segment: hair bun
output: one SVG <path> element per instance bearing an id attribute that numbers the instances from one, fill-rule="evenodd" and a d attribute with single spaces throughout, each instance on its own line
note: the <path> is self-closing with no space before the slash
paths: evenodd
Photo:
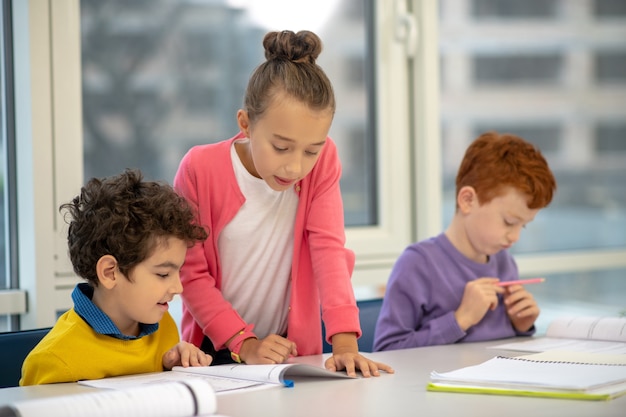
<path id="1" fill-rule="evenodd" d="M 308 31 L 300 31 L 296 33 L 287 30 L 276 32 L 270 32 L 264 37 L 263 44 L 265 51 L 265 57 L 268 61 L 276 59 L 287 60 L 296 63 L 307 63 L 314 64 L 322 49 L 322 43 L 319 37 L 315 33 Z"/>

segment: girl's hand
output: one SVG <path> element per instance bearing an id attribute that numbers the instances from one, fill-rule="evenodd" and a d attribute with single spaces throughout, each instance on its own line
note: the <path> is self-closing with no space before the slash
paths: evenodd
<path id="1" fill-rule="evenodd" d="M 209 366 L 213 358 L 191 343 L 181 341 L 163 355 L 162 363 L 165 370 L 170 370 L 175 366 L 181 366 L 185 367 L 194 366 Z"/>
<path id="2" fill-rule="evenodd" d="M 361 370 L 363 377 L 380 376 L 380 370 L 390 373 L 394 373 L 394 370 L 388 365 L 370 360 L 361 355 L 358 351 L 358 346 L 355 333 L 339 333 L 332 336 L 333 355 L 325 361 L 325 368 L 333 372 L 338 371 L 345 370 L 348 376 L 356 376 L 356 370 Z"/>
<path id="3" fill-rule="evenodd" d="M 297 356 L 297 351 L 295 343 L 285 338 L 275 334 L 272 334 L 263 339 L 249 338 L 244 341 L 239 353 L 242 361 L 248 364 L 278 364 L 286 362 L 292 356 Z"/>

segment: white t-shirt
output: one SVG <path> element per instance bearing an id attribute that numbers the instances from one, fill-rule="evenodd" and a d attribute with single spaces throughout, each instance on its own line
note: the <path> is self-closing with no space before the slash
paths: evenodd
<path id="1" fill-rule="evenodd" d="M 231 157 L 238 184 L 246 200 L 232 221 L 226 225 L 218 239 L 218 246 L 222 268 L 222 293 L 246 322 L 255 324 L 254 332 L 261 339 L 273 333 L 285 336 L 287 329 L 287 318 L 290 295 L 291 268 L 292 264 L 294 223 L 298 202 L 298 196 L 293 190 L 277 191 L 271 189 L 265 181 L 250 174 L 244 166 L 237 154 L 234 143 L 231 149 Z"/>

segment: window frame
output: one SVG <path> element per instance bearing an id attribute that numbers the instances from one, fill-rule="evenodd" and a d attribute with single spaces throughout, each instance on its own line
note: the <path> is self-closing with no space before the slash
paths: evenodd
<path id="1" fill-rule="evenodd" d="M 76 281 L 69 265 L 61 217 L 58 211 L 59 204 L 78 191 L 82 182 L 82 135 L 80 81 L 79 14 L 78 2 L 73 0 L 49 1 L 32 0 L 27 2 L 13 2 L 13 16 L 15 47 L 14 63 L 15 67 L 16 151 L 18 229 L 18 262 L 20 290 L 26 293 L 26 311 L 20 314 L 20 327 L 24 329 L 50 326 L 54 324 L 58 313 L 71 307 L 70 293 Z"/>
<path id="2" fill-rule="evenodd" d="M 17 193 L 15 170 L 15 110 L 13 62 L 13 22 L 12 3 L 8 0 L 0 1 L 3 34 L 1 50 L 2 54 L 2 74 L 1 79 L 4 96 L 0 98 L 2 102 L 1 109 L 2 125 L 4 141 L 4 185 L 3 189 L 5 206 L 2 221 L 6 223 L 3 237 L 6 241 L 4 248 L 5 264 L 4 271 L 5 277 L 0 294 L 0 315 L 7 315 L 7 320 L 3 326 L 11 328 L 19 326 L 19 316 L 14 312 L 25 311 L 25 292 L 18 289 L 19 283 L 18 278 L 17 243 L 16 239 Z"/>

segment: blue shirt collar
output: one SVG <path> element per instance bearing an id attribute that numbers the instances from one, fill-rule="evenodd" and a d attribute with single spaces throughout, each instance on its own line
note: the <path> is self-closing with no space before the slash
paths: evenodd
<path id="1" fill-rule="evenodd" d="M 121 339 L 128 340 L 138 339 L 153 333 L 158 329 L 158 323 L 152 324 L 139 323 L 140 333 L 138 336 L 130 336 L 122 334 L 118 328 L 108 316 L 98 307 L 92 301 L 93 293 L 94 289 L 87 283 L 78 283 L 72 293 L 72 297 L 74 304 L 74 309 L 78 315 L 86 321 L 97 333 L 114 337 Z"/>

